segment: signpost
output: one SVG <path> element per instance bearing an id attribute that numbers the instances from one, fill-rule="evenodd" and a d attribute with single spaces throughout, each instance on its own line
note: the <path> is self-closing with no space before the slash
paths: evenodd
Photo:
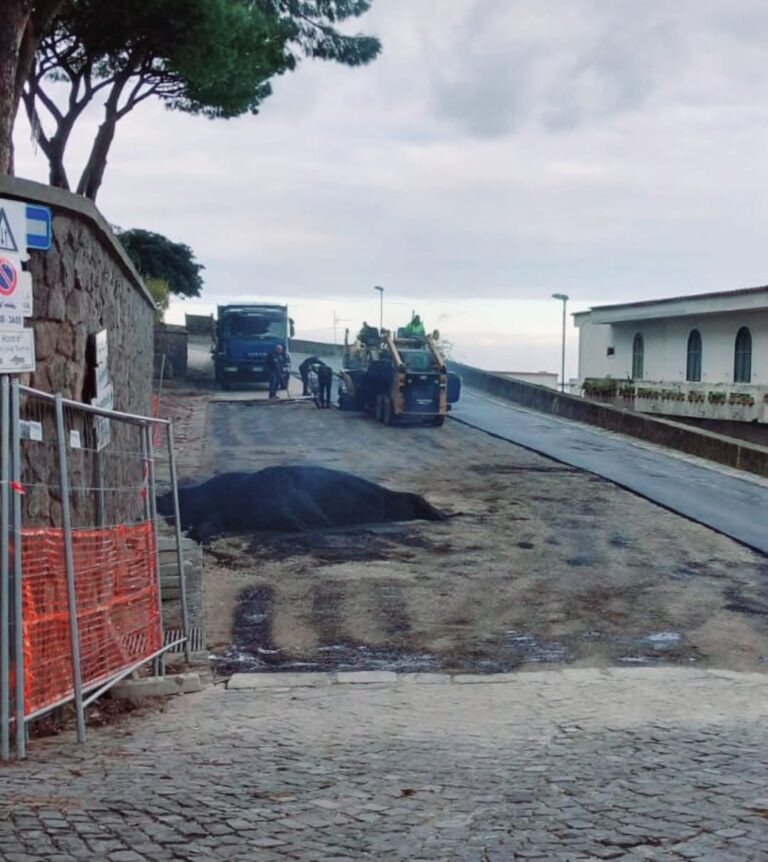
<path id="1" fill-rule="evenodd" d="M 33 315 L 33 295 L 31 274 L 24 268 L 29 258 L 28 243 L 29 226 L 28 209 L 32 209 L 42 227 L 33 229 L 41 239 L 39 247 L 45 247 L 42 238 L 50 248 L 50 210 L 44 207 L 34 207 L 23 202 L 0 199 L 0 374 L 28 372 L 35 370 L 35 359 L 33 330 L 25 328 L 25 319 Z"/>
<path id="2" fill-rule="evenodd" d="M 0 557 L 0 758 L 7 761 L 10 752 L 11 702 L 11 669 L 15 675 L 13 710 L 16 728 L 16 756 L 25 757 L 23 626 L 21 518 L 21 450 L 22 424 L 20 420 L 20 401 L 18 383 L 11 384 L 10 375 L 35 371 L 34 329 L 25 328 L 25 319 L 33 315 L 33 298 L 31 274 L 26 269 L 30 248 L 47 251 L 51 246 L 52 234 L 51 213 L 48 208 L 14 200 L 0 199 L 0 375 L 2 386 L 2 421 L 0 425 L 0 446 L 2 453 L 0 468 L 0 508 L 2 512 L 2 537 Z M 26 439 L 42 440 L 42 424 L 28 421 L 24 430 Z"/>

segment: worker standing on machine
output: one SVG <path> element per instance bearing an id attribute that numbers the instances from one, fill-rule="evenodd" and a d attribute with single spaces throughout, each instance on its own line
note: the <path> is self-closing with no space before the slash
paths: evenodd
<path id="1" fill-rule="evenodd" d="M 426 333 L 424 326 L 419 315 L 414 314 L 409 324 L 404 329 L 405 337 L 424 337 Z"/>

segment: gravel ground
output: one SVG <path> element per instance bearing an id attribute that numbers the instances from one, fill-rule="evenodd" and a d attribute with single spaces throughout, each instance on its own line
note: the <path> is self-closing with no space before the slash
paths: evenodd
<path id="1" fill-rule="evenodd" d="M 229 470 L 256 470 L 275 464 L 315 464 L 346 470 L 397 490 L 416 491 L 456 517 L 443 524 L 419 523 L 302 534 L 232 535 L 212 543 L 206 556 L 209 641 L 226 655 L 223 670 L 366 668 L 497 671 L 552 665 L 596 666 L 675 663 L 749 670 L 768 669 L 768 564 L 762 556 L 602 480 L 452 422 L 441 428 L 385 428 L 366 418 L 301 403 L 265 404 L 258 392 L 252 401 L 210 403 L 205 414 L 183 395 L 199 434 L 187 433 L 181 473 L 196 481 Z"/>

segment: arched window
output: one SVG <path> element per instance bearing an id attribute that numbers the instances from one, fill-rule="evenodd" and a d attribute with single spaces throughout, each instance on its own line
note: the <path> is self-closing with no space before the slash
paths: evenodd
<path id="1" fill-rule="evenodd" d="M 702 341 L 700 333 L 696 328 L 690 332 L 687 347 L 686 381 L 696 382 L 701 381 L 702 353 Z"/>
<path id="2" fill-rule="evenodd" d="M 634 337 L 633 341 L 632 356 L 632 380 L 642 380 L 644 372 L 644 340 L 642 334 L 638 333 Z"/>
<path id="3" fill-rule="evenodd" d="M 734 367 L 734 382 L 751 383 L 751 377 L 752 340 L 750 330 L 746 327 L 741 327 L 737 334 L 735 344 Z"/>

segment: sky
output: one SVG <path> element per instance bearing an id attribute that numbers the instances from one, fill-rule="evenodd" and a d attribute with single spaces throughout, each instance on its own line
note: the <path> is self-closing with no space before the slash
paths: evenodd
<path id="1" fill-rule="evenodd" d="M 344 328 L 379 318 L 377 284 L 385 287 L 385 325 L 403 324 L 413 308 L 455 345 L 455 357 L 495 370 L 559 370 L 562 305 L 550 296 L 557 291 L 570 296 L 569 312 L 600 304 L 765 284 L 768 163 L 768 4 L 760 0 L 380 0 L 374 0 L 372 10 L 351 28 L 377 34 L 384 44 L 378 61 L 358 70 L 312 61 L 276 81 L 273 94 L 257 116 L 221 122 L 189 117 L 148 101 L 121 122 L 98 203 L 110 223 L 153 230 L 190 245 L 206 268 L 203 303 L 173 303 L 169 317 L 178 322 L 185 311 L 208 311 L 218 302 L 275 299 L 289 302 L 299 337 L 333 340 Z M 17 128 L 17 174 L 45 181 L 48 167 L 29 142 L 29 130 L 21 118 Z M 95 110 L 85 118 L 69 157 L 73 174 L 81 164 L 100 115 Z M 567 376 L 576 376 L 577 334 L 569 324 Z"/>

